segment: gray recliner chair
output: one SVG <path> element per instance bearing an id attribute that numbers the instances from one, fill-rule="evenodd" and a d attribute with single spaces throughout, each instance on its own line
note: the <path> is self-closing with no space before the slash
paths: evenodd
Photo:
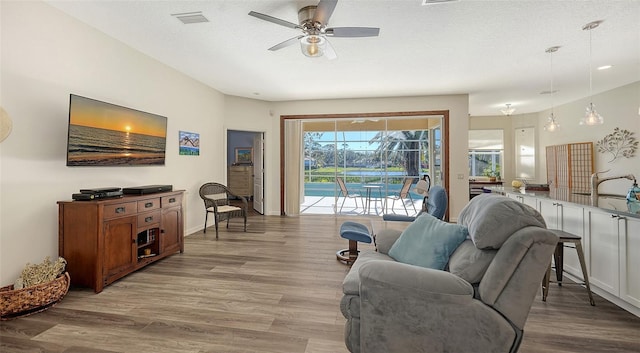
<path id="1" fill-rule="evenodd" d="M 517 352 L 522 338 L 525 321 L 557 243 L 557 236 L 547 229 L 542 216 L 533 208 L 503 196 L 485 194 L 474 198 L 461 212 L 458 223 L 467 227 L 469 236 L 450 256 L 447 268 L 443 271 L 396 262 L 387 254 L 402 232 L 394 230 L 381 231 L 376 238 L 378 252 L 363 250 L 342 283 L 344 295 L 341 301 L 341 311 L 346 319 L 345 338 L 347 348 L 352 352 L 453 352 L 457 353 L 474 352 Z"/>

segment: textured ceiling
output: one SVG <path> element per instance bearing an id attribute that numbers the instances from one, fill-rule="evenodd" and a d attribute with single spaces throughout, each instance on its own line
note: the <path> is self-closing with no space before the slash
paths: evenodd
<path id="1" fill-rule="evenodd" d="M 589 95 L 589 32 L 581 29 L 587 22 L 605 20 L 592 34 L 593 92 L 597 93 L 640 80 L 640 1 L 629 0 L 567 1 L 554 0 L 516 1 L 462 0 L 455 2 L 422 6 L 422 0 L 340 0 L 328 26 L 353 26 L 380 27 L 380 36 L 372 38 L 329 38 L 339 58 L 332 60 L 304 57 L 296 44 L 272 53 L 267 48 L 297 35 L 299 31 L 247 16 L 252 10 L 297 23 L 297 9 L 317 2 L 288 0 L 138 1 L 85 1 L 46 1 L 51 5 L 154 58 L 226 94 L 271 101 L 340 98 L 409 96 L 448 94 L 469 94 L 471 115 L 497 115 L 507 102 L 517 109 L 516 114 L 540 111 L 551 107 L 551 96 L 539 94 L 550 87 L 550 55 L 544 51 L 551 46 L 563 46 L 553 55 L 555 104 L 570 102 Z M 199 11 L 211 22 L 185 25 L 170 14 Z M 595 68 L 605 64 L 614 65 L 611 69 L 598 72 Z"/>

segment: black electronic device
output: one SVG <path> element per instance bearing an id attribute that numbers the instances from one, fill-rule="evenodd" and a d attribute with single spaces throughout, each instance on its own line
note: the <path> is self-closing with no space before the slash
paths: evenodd
<path id="1" fill-rule="evenodd" d="M 95 195 L 93 194 L 79 193 L 75 193 L 73 194 L 72 195 L 72 199 L 78 201 L 87 201 L 96 199 Z"/>
<path id="2" fill-rule="evenodd" d="M 172 191 L 172 185 L 145 185 L 147 186 L 128 187 L 123 189 L 124 194 L 142 195 L 155 193 Z"/>
<path id="3" fill-rule="evenodd" d="M 101 199 L 116 197 L 122 197 L 123 193 L 122 189 L 118 188 L 115 190 L 100 191 L 96 190 L 89 190 L 83 189 L 80 193 L 76 193 L 72 194 L 72 199 L 81 201 Z"/>
<path id="4" fill-rule="evenodd" d="M 81 194 L 92 195 L 94 199 L 98 199 L 114 197 L 119 197 L 123 195 L 122 188 L 118 187 L 103 187 L 105 188 L 82 189 L 80 191 Z M 86 197 L 81 199 L 86 200 Z"/>
<path id="5" fill-rule="evenodd" d="M 117 192 L 122 190 L 122 188 L 118 187 L 104 187 L 102 188 L 82 189 L 80 189 L 80 193 L 96 194 L 100 193 L 104 193 Z"/>

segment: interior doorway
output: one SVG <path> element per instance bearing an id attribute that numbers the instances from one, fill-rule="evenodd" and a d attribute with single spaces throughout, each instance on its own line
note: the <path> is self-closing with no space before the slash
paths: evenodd
<path id="1" fill-rule="evenodd" d="M 236 194 L 246 197 L 251 200 L 252 208 L 260 214 L 264 214 L 264 177 L 265 173 L 264 168 L 264 155 L 265 151 L 264 136 L 264 132 L 247 131 L 237 130 L 227 130 L 227 186 Z"/>

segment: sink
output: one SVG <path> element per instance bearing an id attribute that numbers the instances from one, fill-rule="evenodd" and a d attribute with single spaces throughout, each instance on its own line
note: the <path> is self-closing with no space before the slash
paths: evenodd
<path id="1" fill-rule="evenodd" d="M 600 196 L 598 199 L 598 207 L 605 209 L 628 212 L 627 202 L 625 196 L 621 197 L 616 195 L 617 196 Z"/>

